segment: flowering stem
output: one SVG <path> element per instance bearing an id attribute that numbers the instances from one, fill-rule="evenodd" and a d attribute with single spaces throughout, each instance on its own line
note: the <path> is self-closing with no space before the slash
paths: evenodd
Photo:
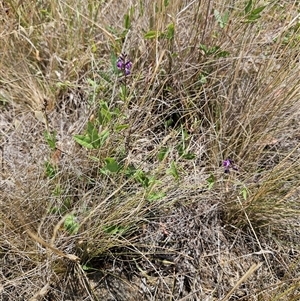
<path id="1" fill-rule="evenodd" d="M 127 77 L 130 73 L 131 71 L 132 63 L 131 61 L 127 59 L 127 54 L 123 53 L 122 52 L 117 61 L 117 68 L 122 72 L 123 76 L 123 88 L 124 86 L 122 93 L 123 94 L 122 97 L 124 101 L 126 100 L 127 96 Z"/>

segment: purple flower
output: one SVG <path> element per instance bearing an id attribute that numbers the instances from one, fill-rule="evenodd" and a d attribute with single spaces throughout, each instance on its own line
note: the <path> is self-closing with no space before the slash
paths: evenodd
<path id="1" fill-rule="evenodd" d="M 123 72 L 126 76 L 129 75 L 131 70 L 132 64 L 130 60 L 126 60 L 127 55 L 124 53 L 122 53 L 119 57 L 116 64 L 117 68 Z"/>
<path id="2" fill-rule="evenodd" d="M 223 161 L 224 172 L 227 173 L 231 172 L 230 171 L 230 169 L 236 170 L 237 172 L 238 168 L 234 165 L 234 163 L 231 159 L 227 159 Z"/>

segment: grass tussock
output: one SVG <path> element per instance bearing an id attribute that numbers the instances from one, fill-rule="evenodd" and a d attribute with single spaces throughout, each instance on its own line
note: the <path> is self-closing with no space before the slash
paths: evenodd
<path id="1" fill-rule="evenodd" d="M 299 134 L 300 100 L 299 59 L 300 33 L 298 1 L 120 1 L 11 1 L 0 3 L 0 151 L 1 177 L 0 220 L 1 300 L 182 300 L 299 300 L 299 205 L 300 169 Z"/>

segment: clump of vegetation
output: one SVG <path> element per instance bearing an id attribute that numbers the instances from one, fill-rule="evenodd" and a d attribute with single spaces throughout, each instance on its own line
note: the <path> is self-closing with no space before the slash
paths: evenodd
<path id="1" fill-rule="evenodd" d="M 152 2 L 106 1 L 11 1 L 0 4 L 1 17 L 0 120 L 1 179 L 0 220 L 1 300 L 179 300 L 297 300 L 299 296 L 299 189 L 300 185 L 299 120 L 300 95 L 299 64 L 300 28 L 298 1 L 156 1 Z"/>

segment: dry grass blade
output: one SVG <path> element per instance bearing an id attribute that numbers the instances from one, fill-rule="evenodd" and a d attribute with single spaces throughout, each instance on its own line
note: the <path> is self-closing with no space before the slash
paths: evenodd
<path id="1" fill-rule="evenodd" d="M 0 300 L 8 300 L 68 300 L 230 300 L 235 298 L 252 301 L 297 300 L 299 287 L 300 145 L 299 13 L 297 1 L 210 1 L 104 1 L 49 1 L 0 1 L 0 216 Z"/>
<path id="2" fill-rule="evenodd" d="M 47 283 L 44 287 L 31 298 L 30 299 L 29 301 L 39 301 L 40 299 L 45 297 L 45 296 L 48 292 L 50 288 L 50 285 Z"/>
<path id="3" fill-rule="evenodd" d="M 222 300 L 222 301 L 226 301 L 229 300 L 235 290 L 244 282 L 258 269 L 262 266 L 263 263 L 259 263 L 261 264 L 256 264 L 252 265 L 248 271 L 243 275 L 235 285 Z"/>
<path id="4" fill-rule="evenodd" d="M 46 242 L 41 238 L 39 237 L 35 234 L 29 230 L 27 230 L 28 235 L 35 241 L 39 243 L 44 247 L 50 250 L 57 255 L 58 255 L 65 258 L 75 262 L 77 262 L 81 259 L 79 257 L 73 254 L 66 254 L 61 251 L 58 249 L 52 246 Z"/>

